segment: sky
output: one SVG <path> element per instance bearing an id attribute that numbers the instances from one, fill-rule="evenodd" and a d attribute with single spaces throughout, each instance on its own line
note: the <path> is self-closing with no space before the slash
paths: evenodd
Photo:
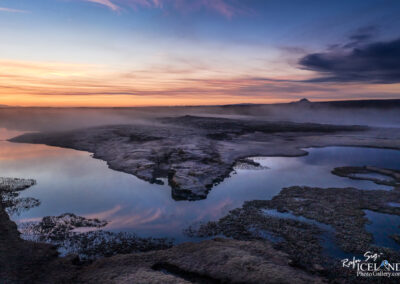
<path id="1" fill-rule="evenodd" d="M 400 99 L 400 1 L 396 0 L 278 0 L 34 0 L 0 0 L 0 105 L 40 106 L 137 106 L 208 105 L 246 103 L 270 103 L 294 101 L 304 97 L 316 101 L 359 99 Z"/>

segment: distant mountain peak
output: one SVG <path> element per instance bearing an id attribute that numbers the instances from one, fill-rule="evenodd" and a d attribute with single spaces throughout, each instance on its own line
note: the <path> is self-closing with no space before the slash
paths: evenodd
<path id="1" fill-rule="evenodd" d="M 310 102 L 307 98 L 303 98 L 298 101 L 300 103 L 310 103 Z"/>
<path id="2" fill-rule="evenodd" d="M 308 105 L 312 103 L 306 98 L 303 98 L 297 101 L 292 102 L 291 104 L 298 105 Z"/>

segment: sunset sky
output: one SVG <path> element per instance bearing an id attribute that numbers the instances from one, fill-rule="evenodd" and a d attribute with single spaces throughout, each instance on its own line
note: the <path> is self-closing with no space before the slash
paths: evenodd
<path id="1" fill-rule="evenodd" d="M 291 101 L 306 97 L 312 100 L 330 100 L 384 98 L 400 98 L 400 1 L 370 0 L 323 1 L 319 0 L 256 0 L 0 0 L 0 104 L 27 106 L 137 106 L 160 105 L 197 105 L 247 103 L 267 103 Z"/>

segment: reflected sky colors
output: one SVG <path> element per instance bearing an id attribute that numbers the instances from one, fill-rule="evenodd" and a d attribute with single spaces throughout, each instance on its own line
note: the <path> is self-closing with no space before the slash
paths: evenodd
<path id="1" fill-rule="evenodd" d="M 28 106 L 137 106 L 160 105 L 206 105 L 211 104 L 283 102 L 305 97 L 316 100 L 383 98 L 399 98 L 400 77 L 385 62 L 397 64 L 400 57 L 400 48 L 395 41 L 399 39 L 400 17 L 400 2 L 395 0 L 326 1 L 308 0 L 117 0 L 0 0 L 0 104 Z M 375 45 L 393 43 L 391 53 L 385 53 L 389 59 L 381 59 L 382 50 Z M 343 66 L 342 62 L 350 62 L 348 66 Z M 322 53 L 324 56 L 308 56 Z M 358 56 L 357 50 L 365 51 Z"/>
<path id="2" fill-rule="evenodd" d="M 141 236 L 151 236 L 174 237 L 178 242 L 188 239 L 182 235 L 182 230 L 193 223 L 219 219 L 230 210 L 241 206 L 245 200 L 268 199 L 274 196 L 284 187 L 295 185 L 342 187 L 352 186 L 367 189 L 377 189 L 387 190 L 388 187 L 376 185 L 372 182 L 352 180 L 335 176 L 329 173 L 333 167 L 349 165 L 370 165 L 400 169 L 400 151 L 364 148 L 334 147 L 309 149 L 310 155 L 302 157 L 286 158 L 276 157 L 257 159 L 260 163 L 270 168 L 263 170 L 247 170 L 239 169 L 222 183 L 211 190 L 207 199 L 195 202 L 181 201 L 177 202 L 172 199 L 170 189 L 167 185 L 152 185 L 131 175 L 111 170 L 107 166 L 105 162 L 91 158 L 90 153 L 40 145 L 18 144 L 1 141 L 0 146 L 0 170 L 3 176 L 27 178 L 35 178 L 38 184 L 22 192 L 21 196 L 37 198 L 41 201 L 41 205 L 12 218 L 19 221 L 37 220 L 44 216 L 54 216 L 69 212 L 74 214 L 109 220 L 108 230 L 134 232 Z"/>
<path id="3" fill-rule="evenodd" d="M 399 251 L 400 246 L 391 236 L 399 235 L 400 216 L 380 213 L 368 210 L 365 210 L 366 216 L 372 222 L 366 225 L 366 230 L 373 234 L 375 243 L 378 245 L 390 247 L 394 248 Z"/>

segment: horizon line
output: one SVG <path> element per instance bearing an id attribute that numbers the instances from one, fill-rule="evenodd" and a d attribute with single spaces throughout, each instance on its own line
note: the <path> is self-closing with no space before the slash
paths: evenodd
<path id="1" fill-rule="evenodd" d="M 305 99 L 310 103 L 318 103 L 341 102 L 352 102 L 375 101 L 400 101 L 400 98 L 396 99 L 391 98 L 375 99 L 377 98 L 371 99 L 349 99 L 345 100 L 341 99 L 335 100 L 336 99 L 330 100 L 314 100 L 312 101 L 306 98 L 302 98 L 294 101 L 283 102 L 271 103 L 239 103 L 235 104 L 207 105 L 159 105 L 149 106 L 151 105 L 145 106 L 28 106 L 8 105 L 0 104 L 0 109 L 9 108 L 52 108 L 67 109 L 76 108 L 99 109 L 112 109 L 143 108 L 169 108 L 188 107 L 186 108 L 193 107 L 216 107 L 239 106 L 246 106 L 269 105 L 274 105 L 291 104 L 299 102 Z"/>

